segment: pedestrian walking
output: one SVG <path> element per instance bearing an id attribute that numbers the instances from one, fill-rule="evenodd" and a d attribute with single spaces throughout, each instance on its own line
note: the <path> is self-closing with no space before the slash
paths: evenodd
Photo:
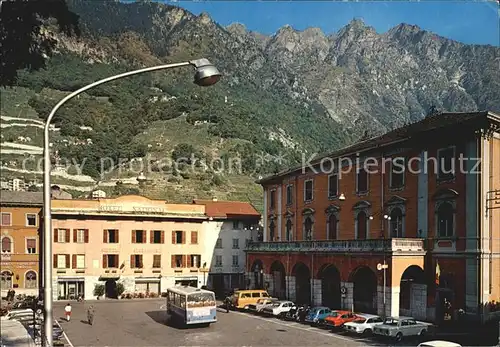
<path id="1" fill-rule="evenodd" d="M 94 315 L 94 309 L 93 305 L 90 305 L 87 311 L 88 324 L 91 325 L 93 325 Z"/>
<path id="2" fill-rule="evenodd" d="M 69 323 L 70 320 L 72 308 L 70 304 L 68 303 L 65 307 L 65 313 L 66 319 Z"/>
<path id="3" fill-rule="evenodd" d="M 230 305 L 231 304 L 230 301 L 230 297 L 228 296 L 227 295 L 225 299 L 224 302 L 225 300 L 226 313 L 229 313 Z"/>

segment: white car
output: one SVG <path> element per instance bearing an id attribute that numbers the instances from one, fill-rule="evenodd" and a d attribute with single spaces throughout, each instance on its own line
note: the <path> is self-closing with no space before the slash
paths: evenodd
<path id="1" fill-rule="evenodd" d="M 277 317 L 281 317 L 285 315 L 294 305 L 294 303 L 290 301 L 279 301 L 275 303 L 264 308 L 263 308 L 261 312 L 266 315 L 271 315 Z"/>
<path id="2" fill-rule="evenodd" d="M 424 322 L 418 321 L 411 317 L 390 317 L 385 319 L 383 324 L 375 326 L 373 330 L 374 334 L 395 339 L 397 342 L 401 341 L 403 337 L 414 336 L 425 336 L 432 327 L 432 324 Z"/>
<path id="3" fill-rule="evenodd" d="M 1 320 L 11 320 L 16 318 L 14 317 L 19 317 L 29 315 L 33 316 L 33 310 L 29 308 L 27 309 L 17 309 L 10 311 L 5 315 L 1 317 Z"/>
<path id="4" fill-rule="evenodd" d="M 351 322 L 344 323 L 344 328 L 347 332 L 359 334 L 364 335 L 371 335 L 373 332 L 375 326 L 380 325 L 384 322 L 382 318 L 376 315 L 364 314 L 356 314 L 359 318 Z"/>
<path id="5" fill-rule="evenodd" d="M 260 313 L 264 308 L 273 304 L 279 300 L 276 298 L 262 298 L 258 300 L 256 304 L 252 304 L 248 305 L 248 310 L 255 313 Z"/>

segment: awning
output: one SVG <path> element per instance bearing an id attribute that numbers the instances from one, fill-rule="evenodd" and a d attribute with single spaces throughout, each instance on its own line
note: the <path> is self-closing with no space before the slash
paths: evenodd
<path id="1" fill-rule="evenodd" d="M 72 281 L 81 282 L 85 281 L 85 278 L 83 277 L 66 277 L 58 276 L 57 280 L 61 282 L 67 282 Z"/>
<path id="2" fill-rule="evenodd" d="M 103 274 L 105 275 L 100 275 L 99 280 L 100 281 L 113 280 L 117 280 L 121 277 L 120 276 L 119 274 Z"/>
<path id="3" fill-rule="evenodd" d="M 198 278 L 199 277 L 187 276 L 185 277 L 175 277 L 175 280 L 178 281 L 191 281 L 196 280 L 197 282 Z"/>

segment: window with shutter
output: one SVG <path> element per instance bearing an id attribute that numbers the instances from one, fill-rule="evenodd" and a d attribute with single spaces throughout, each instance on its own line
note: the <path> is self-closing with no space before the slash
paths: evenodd
<path id="1" fill-rule="evenodd" d="M 151 231 L 151 237 L 150 239 L 151 243 L 159 244 L 163 243 L 163 234 L 164 232 L 160 230 L 155 230 Z"/>
<path id="2" fill-rule="evenodd" d="M 89 231 L 90 230 L 86 229 L 84 231 L 84 243 L 88 243 L 89 241 Z"/>
<path id="3" fill-rule="evenodd" d="M 77 255 L 76 258 L 76 264 L 78 269 L 84 269 L 85 267 L 85 255 Z"/>
<path id="4" fill-rule="evenodd" d="M 175 263 L 176 257 L 175 255 L 171 255 L 171 268 L 175 268 L 176 266 L 176 261 Z"/>
<path id="5" fill-rule="evenodd" d="M 153 255 L 153 268 L 160 268 L 161 266 L 161 255 Z"/>
<path id="6" fill-rule="evenodd" d="M 71 255 L 67 254 L 65 256 L 65 261 L 66 265 L 65 263 L 66 267 L 65 265 L 66 268 L 70 268 L 70 256 Z"/>
<path id="7" fill-rule="evenodd" d="M 107 230 L 103 230 L 103 243 L 107 243 L 108 241 L 108 237 L 107 239 L 108 233 L 108 231 Z"/>
<path id="8" fill-rule="evenodd" d="M 74 270 L 77 266 L 77 263 L 76 254 L 73 254 L 72 257 L 72 267 Z"/>
<path id="9" fill-rule="evenodd" d="M 4 226 L 11 226 L 11 213 L 3 212 L 1 214 L 1 225 Z"/>
<path id="10" fill-rule="evenodd" d="M 66 267 L 66 255 L 62 254 L 58 254 L 57 256 L 56 263 L 57 261 L 56 268 L 61 269 L 67 268 Z"/>
<path id="11" fill-rule="evenodd" d="M 165 231 L 162 230 L 161 233 L 161 244 L 164 244 L 165 242 Z"/>
<path id="12" fill-rule="evenodd" d="M 65 229 L 65 242 L 68 243 L 70 242 L 70 229 Z"/>
<path id="13" fill-rule="evenodd" d="M 54 242 L 61 243 L 69 242 L 69 234 L 68 234 L 66 229 L 57 229 L 57 233 L 54 234 Z M 57 238 L 56 240 L 56 236 L 57 234 Z"/>
<path id="14" fill-rule="evenodd" d="M 77 229 L 73 229 L 73 242 L 76 243 L 77 243 Z"/>
<path id="15" fill-rule="evenodd" d="M 193 244 L 197 244 L 198 242 L 198 232 L 196 231 L 191 231 L 191 243 Z"/>
<path id="16" fill-rule="evenodd" d="M 175 235 L 173 237 L 173 243 L 176 244 L 181 244 L 185 243 L 185 232 L 180 230 L 174 231 Z"/>
<path id="17" fill-rule="evenodd" d="M 27 253 L 31 254 L 35 254 L 37 253 L 36 249 L 36 245 L 37 241 L 35 238 L 29 238 L 27 239 L 26 240 L 26 245 Z"/>
<path id="18" fill-rule="evenodd" d="M 10 237 L 6 236 L 5 236 L 3 237 L 2 238 L 2 253 L 12 253 L 12 241 Z"/>
<path id="19" fill-rule="evenodd" d="M 58 241 L 58 229 L 54 229 L 53 234 L 53 240 L 56 244 Z"/>
<path id="20" fill-rule="evenodd" d="M 130 266 L 131 268 L 135 268 L 136 266 L 135 259 L 135 255 L 130 255 Z"/>
<path id="21" fill-rule="evenodd" d="M 171 240 L 172 244 L 176 244 L 176 233 L 177 235 L 176 231 L 172 231 L 172 235 Z"/>
<path id="22" fill-rule="evenodd" d="M 187 267 L 187 255 L 182 255 L 182 260 L 181 267 Z"/>
<path id="23" fill-rule="evenodd" d="M 106 254 L 104 254 L 103 257 L 103 268 L 108 268 L 108 261 L 107 263 L 108 258 Z"/>
<path id="24" fill-rule="evenodd" d="M 192 257 L 193 256 L 189 255 L 187 256 L 186 257 L 186 267 L 191 268 L 192 266 Z"/>
<path id="25" fill-rule="evenodd" d="M 56 269 L 58 268 L 58 256 L 57 254 L 53 254 L 53 268 Z"/>

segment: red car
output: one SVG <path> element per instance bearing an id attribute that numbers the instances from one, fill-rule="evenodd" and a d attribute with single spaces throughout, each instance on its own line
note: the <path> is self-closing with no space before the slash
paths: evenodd
<path id="1" fill-rule="evenodd" d="M 342 327 L 345 323 L 353 321 L 359 318 L 359 317 L 354 314 L 353 312 L 347 311 L 334 311 L 329 316 L 325 318 L 325 322 L 324 322 L 326 326 L 334 328 Z"/>

